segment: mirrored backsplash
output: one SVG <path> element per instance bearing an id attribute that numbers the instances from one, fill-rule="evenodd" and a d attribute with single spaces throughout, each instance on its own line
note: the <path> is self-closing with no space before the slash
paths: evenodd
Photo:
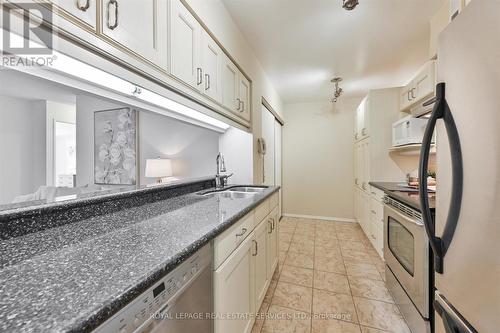
<path id="1" fill-rule="evenodd" d="M 0 77 L 0 211 L 86 197 L 131 190 L 154 184 L 160 180 L 167 182 L 182 179 L 209 176 L 215 173 L 214 159 L 219 150 L 219 133 L 171 118 L 156 112 L 135 108 L 129 105 L 13 70 L 1 69 Z"/>

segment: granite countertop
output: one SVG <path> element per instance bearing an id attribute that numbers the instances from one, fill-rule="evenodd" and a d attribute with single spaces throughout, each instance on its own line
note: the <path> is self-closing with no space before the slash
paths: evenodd
<path id="1" fill-rule="evenodd" d="M 390 197 L 408 205 L 416 210 L 421 211 L 421 208 L 419 198 L 419 190 L 415 189 L 405 186 L 403 182 L 369 182 L 370 185 L 375 187 L 385 192 Z M 429 192 L 429 205 L 431 210 L 435 210 L 435 192 Z"/>
<path id="2" fill-rule="evenodd" d="M 213 196 L 202 196 L 195 193 L 187 194 L 127 209 L 0 241 L 0 332 L 83 332 L 90 331 L 99 325 L 187 258 L 279 189 L 279 187 L 270 187 L 251 198 L 232 199 Z"/>

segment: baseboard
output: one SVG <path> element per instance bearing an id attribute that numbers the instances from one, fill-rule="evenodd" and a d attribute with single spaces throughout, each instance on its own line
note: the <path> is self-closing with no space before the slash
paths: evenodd
<path id="1" fill-rule="evenodd" d="M 345 222 L 353 223 L 357 223 L 356 219 L 346 218 L 337 217 L 323 216 L 304 215 L 298 214 L 290 214 L 284 213 L 283 215 L 284 217 L 299 218 L 315 219 L 328 221 Z"/>

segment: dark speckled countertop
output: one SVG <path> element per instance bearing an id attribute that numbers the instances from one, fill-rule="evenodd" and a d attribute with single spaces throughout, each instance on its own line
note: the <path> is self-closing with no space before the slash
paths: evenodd
<path id="1" fill-rule="evenodd" d="M 243 199 L 220 198 L 213 196 L 202 196 L 194 193 L 182 195 L 55 227 L 0 241 L 0 332 L 80 332 L 91 331 L 191 255 L 279 189 L 279 187 L 271 187 L 251 198 Z"/>
<path id="2" fill-rule="evenodd" d="M 402 185 L 402 182 L 370 182 L 369 184 L 385 192 L 389 196 L 408 205 L 416 210 L 421 211 L 419 197 L 419 193 L 418 189 L 413 189 Z M 431 210 L 435 210 L 435 193 L 429 193 L 429 203 Z"/>

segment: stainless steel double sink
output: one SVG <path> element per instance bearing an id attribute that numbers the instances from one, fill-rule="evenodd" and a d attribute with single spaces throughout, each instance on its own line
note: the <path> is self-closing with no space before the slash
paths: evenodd
<path id="1" fill-rule="evenodd" d="M 234 186 L 236 187 L 231 187 L 224 189 L 211 191 L 207 192 L 199 193 L 200 195 L 209 196 L 216 196 L 221 198 L 240 199 L 251 198 L 256 195 L 264 191 L 269 187 L 265 186 Z"/>

